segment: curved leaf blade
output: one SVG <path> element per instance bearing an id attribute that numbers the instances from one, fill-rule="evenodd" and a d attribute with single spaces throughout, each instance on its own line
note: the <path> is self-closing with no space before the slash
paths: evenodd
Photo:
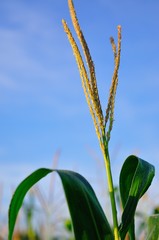
<path id="1" fill-rule="evenodd" d="M 79 174 L 74 172 L 69 171 L 69 174 L 65 175 L 66 171 L 58 171 L 62 181 L 63 185 L 69 208 L 74 227 L 75 236 L 76 240 L 87 239 L 95 239 L 100 240 L 109 239 L 113 239 L 112 231 L 108 223 L 104 213 L 92 188 L 88 181 Z M 72 196 L 70 192 L 75 194 Z M 76 212 L 78 207 L 78 213 Z M 79 224 L 80 221 L 80 226 Z"/>
<path id="2" fill-rule="evenodd" d="M 120 177 L 120 192 L 123 208 L 122 220 L 121 224 L 119 228 L 121 239 L 124 239 L 127 232 L 129 231 L 130 238 L 133 240 L 135 239 L 134 226 L 134 217 L 136 208 L 139 200 L 147 190 L 151 184 L 153 178 L 155 174 L 155 170 L 154 166 L 147 162 L 133 155 L 130 155 L 125 161 L 121 170 Z"/>
<path id="3" fill-rule="evenodd" d="M 87 240 L 92 239 L 103 240 L 107 239 L 113 240 L 113 235 L 111 229 L 103 211 L 97 198 L 91 186 L 86 179 L 79 174 L 72 171 L 58 170 L 54 170 L 43 168 L 37 170 L 30 175 L 21 182 L 17 188 L 13 196 L 10 204 L 9 213 L 9 240 L 11 240 L 13 233 L 16 220 L 19 210 L 23 202 L 25 196 L 30 188 L 41 179 L 53 171 L 57 172 L 61 179 L 66 197 L 71 216 L 76 240 L 80 240 L 85 239 Z"/>
<path id="4" fill-rule="evenodd" d="M 9 231 L 9 235 L 8 239 L 11 240 L 12 238 L 13 233 L 16 220 L 18 213 L 23 202 L 24 198 L 26 194 L 32 186 L 36 183 L 41 179 L 51 172 L 53 171 L 49 169 L 41 168 L 43 169 L 39 169 L 34 172 L 22 181 L 16 189 L 10 203 L 9 212 L 9 220 L 8 225 Z"/>

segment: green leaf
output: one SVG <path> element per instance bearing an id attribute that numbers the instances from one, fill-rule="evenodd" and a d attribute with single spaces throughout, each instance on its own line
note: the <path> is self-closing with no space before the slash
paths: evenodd
<path id="1" fill-rule="evenodd" d="M 151 215 L 148 220 L 148 235 L 147 240 L 154 240 L 159 239 L 159 214 L 153 214 L 155 215 Z"/>
<path id="2" fill-rule="evenodd" d="M 89 240 L 95 239 L 98 240 L 113 239 L 112 231 L 103 211 L 97 198 L 91 186 L 86 179 L 79 174 L 72 171 L 58 170 L 54 170 L 43 168 L 37 170 L 30 175 L 20 183 L 15 192 L 13 196 L 10 204 L 9 213 L 9 240 L 11 240 L 13 233 L 16 220 L 19 210 L 23 202 L 25 196 L 29 189 L 36 183 L 41 179 L 51 172 L 56 171 L 59 175 L 61 179 L 69 208 L 73 226 L 75 237 L 76 240 L 80 240 L 84 239 Z"/>
<path id="3" fill-rule="evenodd" d="M 134 217 L 136 208 L 139 200 L 147 190 L 149 187 L 151 183 L 154 176 L 155 172 L 154 166 L 147 162 L 133 155 L 128 157 L 125 161 L 121 170 L 120 177 L 120 192 L 123 208 L 122 221 L 120 227 L 119 225 L 119 230 L 121 238 L 122 239 L 126 238 L 125 237 L 127 232 L 129 231 L 129 235 L 131 240 L 135 240 L 134 221 Z"/>

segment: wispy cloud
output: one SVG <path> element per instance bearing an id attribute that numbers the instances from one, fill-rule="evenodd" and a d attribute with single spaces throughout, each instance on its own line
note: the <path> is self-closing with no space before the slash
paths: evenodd
<path id="1" fill-rule="evenodd" d="M 4 74 L 0 73 L 0 88 L 4 90 L 5 89 L 16 90 L 17 89 L 17 85 L 16 84 L 13 80 L 6 76 L 6 74 L 2 75 Z"/>
<path id="2" fill-rule="evenodd" d="M 4 182 L 5 186 L 9 188 L 7 197 L 11 195 L 10 186 L 13 182 L 14 186 L 35 168 L 41 166 L 41 158 L 46 160 L 42 162 L 45 167 L 46 161 L 52 153 L 52 148 L 61 147 L 64 152 L 64 167 L 69 167 L 74 163 L 85 168 L 85 172 L 93 168 L 86 154 L 85 158 L 84 145 L 89 144 L 98 149 L 94 130 L 85 101 L 81 86 L 80 79 L 72 52 L 62 28 L 61 21 L 62 17 L 69 21 L 67 5 L 65 1 L 37 1 L 14 1 L 0 1 L 0 108 L 0 124 L 1 128 L 0 145 L 0 160 L 1 164 L 0 175 L 0 182 Z M 81 17 L 82 24 L 88 37 L 93 53 L 93 58 L 97 67 L 97 75 L 102 78 L 97 80 L 102 93 L 102 104 L 106 106 L 106 96 L 111 77 L 110 73 L 113 63 L 113 58 L 107 37 L 115 32 L 115 26 L 121 22 L 123 29 L 121 68 L 119 74 L 119 85 L 116 104 L 114 129 L 112 133 L 113 141 L 111 141 L 112 146 L 119 142 L 122 146 L 121 153 L 118 157 L 121 161 L 128 153 L 133 153 L 137 148 L 145 160 L 152 160 L 157 166 L 159 136 L 158 138 L 159 100 L 158 90 L 159 86 L 159 73 L 157 68 L 158 58 L 158 12 L 153 14 L 154 2 L 148 13 L 148 7 L 142 8 L 140 3 L 130 1 L 132 6 L 126 9 L 129 4 L 123 1 L 118 4 L 102 0 L 100 5 L 98 0 L 89 5 L 89 1 L 84 5 L 81 0 L 75 2 Z M 96 15 L 96 8 L 92 9 L 91 18 L 87 11 L 95 5 L 99 7 L 100 16 Z M 105 45 L 108 45 L 109 52 L 105 51 Z M 33 159 L 37 161 L 34 166 Z M 99 17 L 100 21 L 96 21 Z"/>
<path id="3" fill-rule="evenodd" d="M 41 9 L 36 10 L 28 5 L 22 4 L 11 6 L 6 4 L 5 9 L 6 12 L 4 25 L 0 27 L 0 35 L 1 41 L 0 50 L 1 54 L 0 59 L 0 82 L 2 94 L 0 99 L 4 104 L 4 92 L 13 92 L 14 97 L 10 102 L 22 103 L 27 98 L 34 97 L 35 101 L 39 101 L 39 104 L 52 104 L 58 110 L 63 109 L 62 113 L 66 112 L 67 115 L 74 111 L 76 112 L 79 107 L 75 106 L 73 102 L 67 105 L 66 97 L 77 93 L 76 87 L 76 82 L 72 80 L 74 76 L 71 72 L 72 68 L 68 68 L 65 63 L 71 60 L 71 55 L 66 56 L 69 50 L 65 50 L 65 44 L 67 44 L 66 38 L 63 38 L 64 35 L 62 27 L 61 20 L 59 23 L 55 21 L 54 16 L 46 16 Z M 63 58 L 63 53 L 65 53 L 65 61 Z M 70 81 L 65 77 L 70 76 Z M 23 100 L 21 97 L 23 93 Z"/>

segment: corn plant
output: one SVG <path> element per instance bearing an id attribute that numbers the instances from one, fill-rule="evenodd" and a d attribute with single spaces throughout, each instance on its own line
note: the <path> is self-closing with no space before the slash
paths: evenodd
<path id="1" fill-rule="evenodd" d="M 121 46 L 121 26 L 117 26 L 118 36 L 117 45 L 112 37 L 110 39 L 114 57 L 114 70 L 111 83 L 107 106 L 104 111 L 102 109 L 96 79 L 95 68 L 87 43 L 81 30 L 72 0 L 68 0 L 69 9 L 73 25 L 78 38 L 83 50 L 85 62 L 76 42 L 65 20 L 62 20 L 63 26 L 66 33 L 74 54 L 79 71 L 83 89 L 93 122 L 105 164 L 112 214 L 113 226 L 111 226 L 103 210 L 93 189 L 87 180 L 77 172 L 63 170 L 40 168 L 23 180 L 17 188 L 11 200 L 9 211 L 9 235 L 8 240 L 12 239 L 16 219 L 24 198 L 30 188 L 41 179 L 50 173 L 54 172 L 58 173 L 62 183 L 69 209 L 75 238 L 77 240 L 124 240 L 128 233 L 131 240 L 135 240 L 135 224 L 134 218 L 137 205 L 139 200 L 147 190 L 151 183 L 155 173 L 154 166 L 138 157 L 133 155 L 127 157 L 121 169 L 119 183 L 120 193 L 123 210 L 122 215 L 119 222 L 117 211 L 113 180 L 113 176 L 111 168 L 111 161 L 109 153 L 109 146 L 114 120 L 114 113 L 115 99 L 118 82 L 118 74 L 120 62 Z"/>

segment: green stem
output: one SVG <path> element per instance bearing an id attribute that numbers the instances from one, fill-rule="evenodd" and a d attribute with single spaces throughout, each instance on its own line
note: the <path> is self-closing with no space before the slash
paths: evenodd
<path id="1" fill-rule="evenodd" d="M 106 171 L 108 183 L 108 187 L 109 193 L 111 204 L 113 220 L 114 232 L 114 238 L 115 240 L 119 240 L 118 224 L 117 215 L 116 201 L 115 200 L 114 187 L 112 175 L 110 159 L 109 154 L 108 148 L 108 144 L 106 140 L 106 139 L 105 135 L 103 138 L 104 142 L 104 158 Z"/>

